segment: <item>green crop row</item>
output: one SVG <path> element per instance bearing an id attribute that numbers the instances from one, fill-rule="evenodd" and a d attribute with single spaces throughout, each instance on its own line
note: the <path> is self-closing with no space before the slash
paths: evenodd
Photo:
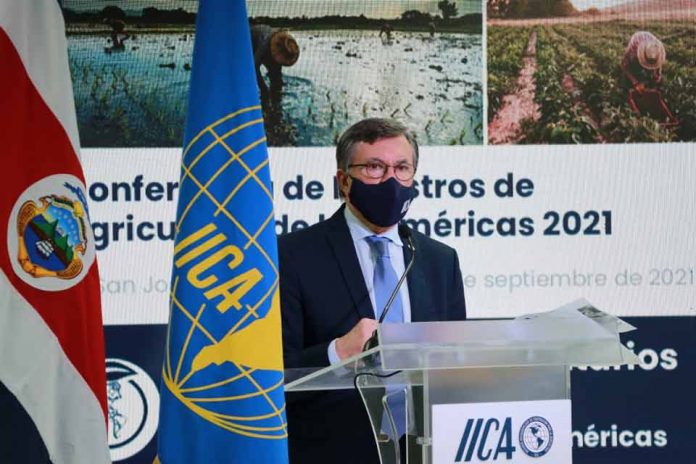
<path id="1" fill-rule="evenodd" d="M 568 73 L 568 64 L 558 52 L 556 47 L 558 40 L 557 36 L 550 27 L 537 27 L 537 34 L 536 67 L 535 80 L 536 87 L 535 100 L 540 106 L 541 115 L 538 121 L 528 122 L 525 126 L 524 143 L 593 143 L 601 138 L 591 122 L 591 115 L 586 114 L 586 108 L 579 104 L 577 96 L 563 86 L 564 78 Z"/>
<path id="2" fill-rule="evenodd" d="M 488 96 L 488 120 L 490 121 L 500 107 L 503 96 L 514 91 L 518 75 L 521 68 L 523 54 L 527 45 L 530 28 L 489 27 L 487 38 Z"/>

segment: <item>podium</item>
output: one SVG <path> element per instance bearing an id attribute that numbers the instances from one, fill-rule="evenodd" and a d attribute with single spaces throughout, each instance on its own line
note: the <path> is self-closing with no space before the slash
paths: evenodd
<path id="1" fill-rule="evenodd" d="M 368 413 L 382 464 L 457 462 L 498 462 L 491 457 L 498 456 L 500 462 L 519 462 L 511 457 L 524 453 L 535 458 L 534 462 L 571 463 L 570 422 L 570 367 L 590 365 L 609 366 L 638 363 L 637 356 L 620 344 L 619 334 L 634 328 L 621 320 L 598 310 L 585 300 L 579 300 L 552 311 L 506 320 L 482 320 L 381 325 L 378 330 L 379 346 L 336 365 L 323 368 L 286 370 L 286 392 L 351 389 L 358 388 Z M 549 410 L 549 417 L 561 414 L 554 425 L 541 414 L 530 413 L 536 409 Z M 516 410 L 533 422 L 521 424 L 514 414 Z"/>

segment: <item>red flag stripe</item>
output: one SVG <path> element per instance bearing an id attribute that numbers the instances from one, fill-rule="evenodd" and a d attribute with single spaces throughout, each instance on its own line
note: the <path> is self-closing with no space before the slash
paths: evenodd
<path id="1" fill-rule="evenodd" d="M 0 58 L 3 63 L 3 71 L 0 75 L 0 122 L 3 133 L 3 158 L 5 162 L 5 178 L 3 184 L 3 194 L 0 198 L 0 242 L 8 244 L 8 233 L 15 233 L 16 229 L 10 226 L 17 219 L 9 217 L 14 204 L 25 189 L 35 182 L 47 176 L 62 173 L 71 174 L 85 182 L 80 164 L 64 128 L 44 101 L 29 77 L 18 54 L 6 32 L 0 28 Z M 96 262 L 82 281 L 70 289 L 59 292 L 47 292 L 35 289 L 18 278 L 12 269 L 11 260 L 17 257 L 9 256 L 7 246 L 0 248 L 0 266 L 14 287 L 40 315 L 57 338 L 66 355 L 92 389 L 106 415 L 105 373 L 103 364 L 93 363 L 94 359 L 104 360 L 103 338 L 93 336 L 102 333 L 102 326 L 99 293 L 91 290 L 99 286 Z"/>

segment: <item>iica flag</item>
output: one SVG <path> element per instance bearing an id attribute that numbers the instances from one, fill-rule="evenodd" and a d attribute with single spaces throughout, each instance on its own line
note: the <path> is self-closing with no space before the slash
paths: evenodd
<path id="1" fill-rule="evenodd" d="M 255 74 L 248 21 L 243 0 L 204 0 L 199 3 L 190 89 L 189 106 L 183 152 L 170 303 L 170 317 L 163 369 L 159 434 L 159 459 L 162 464 L 187 463 L 287 463 L 287 427 L 285 415 L 276 236 L 266 142 Z"/>
<path id="2" fill-rule="evenodd" d="M 80 162 L 76 119 L 67 56 L 67 43 L 62 15 L 56 0 L 0 1 L 0 158 L 2 162 L 2 192 L 0 199 L 0 358 L 1 405 L 14 404 L 16 408 L 0 408 L 0 462 L 35 462 L 36 456 L 44 456 L 42 462 L 73 464 L 110 462 L 106 433 L 106 388 L 104 347 L 98 276 L 83 174 Z M 27 422 L 33 433 L 20 434 L 16 431 Z"/>

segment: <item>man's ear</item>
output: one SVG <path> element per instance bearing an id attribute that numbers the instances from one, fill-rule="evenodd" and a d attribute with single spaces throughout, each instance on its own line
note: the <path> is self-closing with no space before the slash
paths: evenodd
<path id="1" fill-rule="evenodd" d="M 336 173 L 336 177 L 339 190 L 339 194 L 341 198 L 345 198 L 349 189 L 351 180 L 347 172 L 340 169 L 338 169 Z"/>

